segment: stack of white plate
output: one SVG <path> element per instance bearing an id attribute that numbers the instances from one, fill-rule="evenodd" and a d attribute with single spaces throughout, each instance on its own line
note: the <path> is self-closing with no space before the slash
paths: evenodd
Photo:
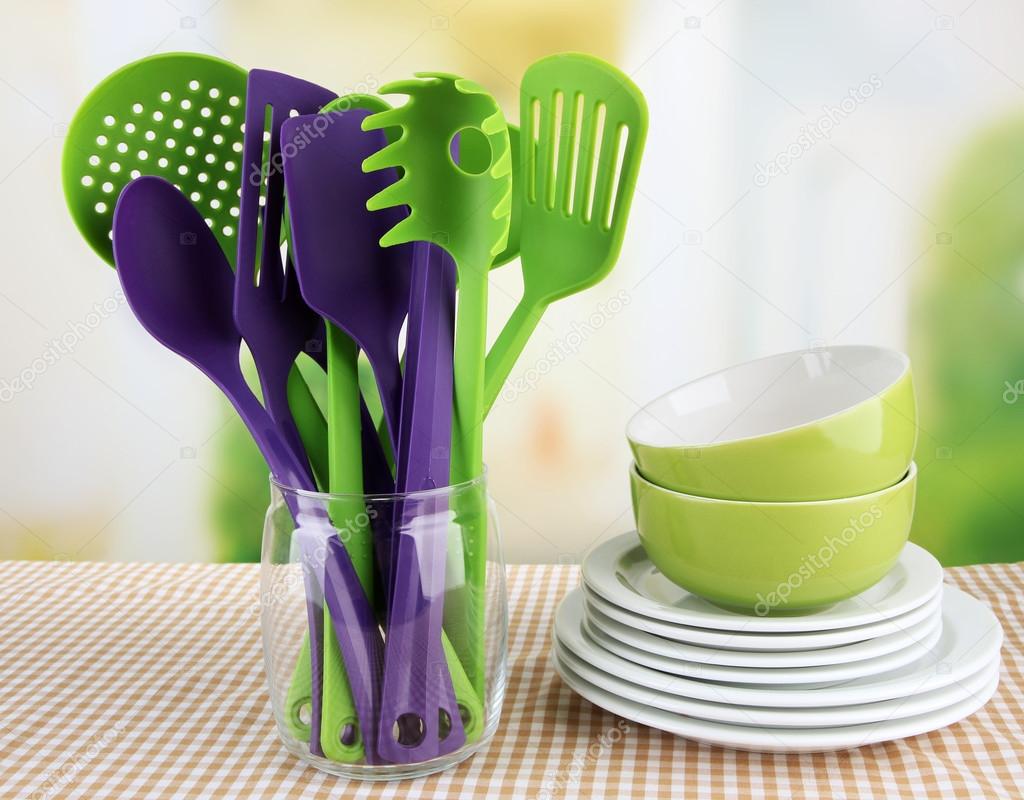
<path id="1" fill-rule="evenodd" d="M 606 542 L 590 553 L 583 563 L 583 585 L 566 596 L 555 616 L 553 660 L 565 682 L 586 699 L 620 716 L 679 735 L 724 746 L 760 751 L 809 752 L 848 748 L 920 734 L 944 727 L 972 714 L 989 700 L 997 686 L 1002 629 L 988 607 L 953 587 L 943 589 L 941 566 L 926 550 L 908 543 L 892 571 L 868 591 L 818 612 L 791 616 L 750 616 L 722 609 L 670 583 L 650 562 L 634 532 Z"/>

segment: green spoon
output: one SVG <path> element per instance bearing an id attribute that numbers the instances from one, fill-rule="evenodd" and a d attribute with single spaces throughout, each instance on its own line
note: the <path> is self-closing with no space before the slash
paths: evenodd
<path id="1" fill-rule="evenodd" d="M 82 102 L 71 121 L 63 150 L 62 181 L 65 198 L 74 223 L 93 250 L 110 265 L 114 266 L 111 238 L 113 209 L 123 187 L 134 178 L 144 175 L 160 176 L 175 184 L 200 210 L 232 265 L 235 260 L 239 193 L 247 72 L 231 62 L 199 53 L 169 53 L 146 57 L 122 67 L 100 82 Z M 289 399 L 295 420 L 317 476 L 327 476 L 326 427 L 322 414 L 296 368 L 289 377 Z"/>
<path id="2" fill-rule="evenodd" d="M 599 59 L 583 54 L 569 53 L 542 58 L 527 70 L 521 86 L 522 141 L 534 145 L 520 147 L 521 227 L 520 240 L 524 295 L 487 356 L 484 407 L 490 409 L 548 304 L 593 285 L 608 275 L 620 252 L 648 126 L 648 112 L 642 93 L 623 73 Z"/>

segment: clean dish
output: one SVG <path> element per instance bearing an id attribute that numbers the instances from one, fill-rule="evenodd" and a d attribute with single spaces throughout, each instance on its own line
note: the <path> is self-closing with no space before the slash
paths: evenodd
<path id="1" fill-rule="evenodd" d="M 619 622 L 597 609 L 593 603 L 586 602 L 585 619 L 603 633 L 618 641 L 650 653 L 685 661 L 726 666 L 755 667 L 760 669 L 782 667 L 790 668 L 852 663 L 875 658 L 903 649 L 922 638 L 942 620 L 938 605 L 934 606 L 934 612 L 918 623 L 890 634 L 849 644 L 810 650 L 784 651 L 744 651 L 694 645 L 665 638 L 643 630 L 645 621 L 637 618 L 633 624 Z"/>
<path id="2" fill-rule="evenodd" d="M 958 683 L 929 692 L 872 703 L 834 707 L 793 709 L 735 705 L 697 700 L 638 686 L 592 666 L 556 643 L 552 653 L 556 666 L 561 673 L 563 668 L 591 684 L 622 698 L 665 711 L 711 721 L 745 725 L 790 728 L 830 727 L 860 724 L 904 718 L 945 708 L 983 690 L 999 671 L 999 658 Z"/>
<path id="3" fill-rule="evenodd" d="M 896 617 L 922 605 L 935 596 L 942 584 L 942 566 L 928 551 L 912 543 L 905 546 L 891 570 L 866 591 L 812 614 L 781 616 L 753 616 L 723 609 L 680 587 L 666 578 L 650 560 L 635 531 L 612 538 L 597 546 L 585 556 L 581 567 L 586 586 L 607 601 L 638 615 L 675 624 L 712 629 L 716 631 L 775 632 L 823 631 L 864 625 Z"/>
<path id="4" fill-rule="evenodd" d="M 729 666 L 682 660 L 632 646 L 609 636 L 585 617 L 582 625 L 586 634 L 594 644 L 635 664 L 646 666 L 671 675 L 677 675 L 710 681 L 751 685 L 823 686 L 893 670 L 924 657 L 937 642 L 941 633 L 941 617 L 936 616 L 921 634 L 921 639 L 913 639 L 902 649 L 866 660 L 843 663 L 797 667 Z"/>
<path id="5" fill-rule="evenodd" d="M 951 725 L 971 715 L 987 703 L 998 687 L 998 671 L 981 690 L 959 701 L 934 711 L 901 719 L 892 719 L 862 724 L 799 729 L 756 726 L 747 724 L 733 725 L 678 715 L 610 693 L 574 674 L 554 658 L 555 668 L 569 687 L 587 700 L 604 709 L 627 719 L 681 736 L 724 747 L 762 752 L 821 752 L 846 749 L 923 734 Z"/>
<path id="6" fill-rule="evenodd" d="M 914 509 L 917 471 L 914 463 L 900 482 L 875 493 L 835 500 L 793 503 L 767 503 L 709 499 L 663 489 L 642 477 L 634 464 L 630 471 L 633 506 L 640 538 L 651 561 L 674 583 L 717 604 L 765 615 L 818 609 L 861 593 L 883 578 L 896 561 L 908 537 Z"/>
<path id="7" fill-rule="evenodd" d="M 836 706 L 875 702 L 936 690 L 962 680 L 978 671 L 997 657 L 1002 639 L 1002 630 L 996 617 L 986 606 L 955 588 L 947 587 L 943 594 L 943 628 L 938 641 L 928 655 L 901 668 L 882 674 L 860 678 L 835 686 L 810 691 L 788 687 L 766 687 L 734 686 L 672 675 L 632 663 L 593 644 L 582 630 L 583 616 L 582 596 L 575 593 L 563 600 L 556 613 L 554 635 L 560 644 L 591 665 L 632 683 L 681 696 L 729 704 L 795 708 Z"/>
<path id="8" fill-rule="evenodd" d="M 612 619 L 673 641 L 718 648 L 724 651 L 775 652 L 812 651 L 869 641 L 879 637 L 909 631 L 940 611 L 942 599 L 941 592 L 937 592 L 931 599 L 921 606 L 901 616 L 868 625 L 824 631 L 812 631 L 792 633 L 748 633 L 732 631 L 717 631 L 701 628 L 682 626 L 635 616 L 609 603 L 593 593 L 584 584 L 583 589 L 588 603 Z"/>
<path id="9" fill-rule="evenodd" d="M 627 436 L 641 473 L 654 483 L 684 493 L 727 499 L 770 501 L 804 501 L 857 496 L 877 491 L 901 480 L 911 462 L 917 438 L 916 405 L 909 360 L 903 353 L 870 346 L 837 346 L 777 355 L 734 366 L 684 385 L 646 405 L 627 424 Z"/>
<path id="10" fill-rule="evenodd" d="M 938 592 L 923 605 L 898 617 L 867 625 L 833 630 L 790 633 L 748 633 L 732 631 L 717 631 L 701 628 L 674 625 L 659 620 L 641 619 L 609 603 L 593 593 L 584 584 L 583 589 L 588 603 L 612 619 L 673 641 L 712 647 L 727 651 L 754 652 L 807 652 L 870 641 L 876 638 L 912 630 L 925 620 L 940 612 L 943 593 Z"/>

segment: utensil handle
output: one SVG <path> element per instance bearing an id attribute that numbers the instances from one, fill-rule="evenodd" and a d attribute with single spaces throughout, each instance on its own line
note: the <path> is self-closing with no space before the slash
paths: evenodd
<path id="1" fill-rule="evenodd" d="M 528 341 L 538 325 L 545 309 L 544 305 L 528 302 L 525 297 L 517 306 L 503 328 L 487 355 L 485 367 L 484 412 L 485 417 L 492 407 Z"/>
<path id="2" fill-rule="evenodd" d="M 349 554 L 340 541 L 325 509 L 317 499 L 286 493 L 286 501 L 298 527 L 295 532 L 302 556 L 309 629 L 309 654 L 311 698 L 310 751 L 316 755 L 324 755 L 321 739 L 324 675 L 324 658 L 325 594 L 334 603 L 336 612 L 345 616 L 330 616 L 335 633 L 344 632 L 339 644 L 345 664 L 367 664 L 379 660 L 382 644 L 371 606 Z M 305 490 L 316 490 L 296 453 L 287 444 L 268 413 L 250 392 L 229 392 L 229 398 L 252 435 L 275 476 L 284 483 Z M 361 729 L 371 731 L 376 720 L 376 705 L 379 692 L 377 672 L 354 671 L 350 668 L 348 681 Z M 367 747 L 365 756 L 370 763 L 377 761 L 374 749 Z M 336 541 L 341 549 L 330 547 Z"/>
<path id="3" fill-rule="evenodd" d="M 384 698 L 378 745 L 382 753 L 393 759 L 416 760 L 453 751 L 482 730 L 483 707 L 442 627 L 448 540 L 446 498 L 439 497 L 427 502 L 398 502 L 395 507 L 393 529 L 399 532 L 398 546 L 388 570 L 395 577 L 387 584 L 390 595 L 389 634 L 385 649 Z M 439 488 L 449 485 L 452 420 L 453 360 L 456 268 L 453 260 L 442 248 L 423 242 L 414 243 L 406 356 L 397 447 L 396 492 L 403 493 Z M 394 724 L 410 713 L 423 720 L 436 720 L 440 709 L 449 715 L 450 729 L 443 740 L 431 724 L 424 724 L 423 741 L 414 749 L 393 740 Z M 443 530 L 416 537 L 408 531 L 417 527 L 416 513 L 444 516 Z"/>
<path id="4" fill-rule="evenodd" d="M 305 452 L 311 464 L 317 485 L 322 489 L 329 486 L 329 469 L 327 424 L 325 419 L 297 365 L 289 373 L 287 388 L 288 403 Z"/>
<path id="5" fill-rule="evenodd" d="M 363 435 L 357 367 L 358 351 L 354 342 L 334 325 L 327 322 L 327 353 L 328 375 L 327 395 L 330 492 L 334 494 L 351 494 L 358 499 L 363 493 L 363 465 L 358 445 Z M 357 761 L 364 756 L 364 741 L 374 733 L 371 729 L 359 729 L 359 718 L 339 640 L 347 634 L 333 623 L 329 606 L 325 611 L 324 696 L 321 729 L 321 745 L 329 758 L 343 763 Z M 330 501 L 330 513 L 338 532 L 338 539 L 351 559 L 355 574 L 368 597 L 373 597 L 373 542 L 366 510 L 361 499 Z"/>

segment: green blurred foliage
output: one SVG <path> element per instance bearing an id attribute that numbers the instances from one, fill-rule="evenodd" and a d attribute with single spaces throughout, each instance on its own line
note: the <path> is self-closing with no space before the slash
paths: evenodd
<path id="1" fill-rule="evenodd" d="M 984 131 L 969 144 L 941 186 L 935 218 L 948 227 L 915 270 L 910 312 L 910 348 L 918 391 L 921 431 L 917 457 L 920 470 L 918 502 L 912 539 L 932 551 L 945 565 L 1024 560 L 1024 477 L 1021 454 L 1024 447 L 1024 398 L 1013 391 L 1024 375 L 1024 117 L 1015 117 Z"/>

